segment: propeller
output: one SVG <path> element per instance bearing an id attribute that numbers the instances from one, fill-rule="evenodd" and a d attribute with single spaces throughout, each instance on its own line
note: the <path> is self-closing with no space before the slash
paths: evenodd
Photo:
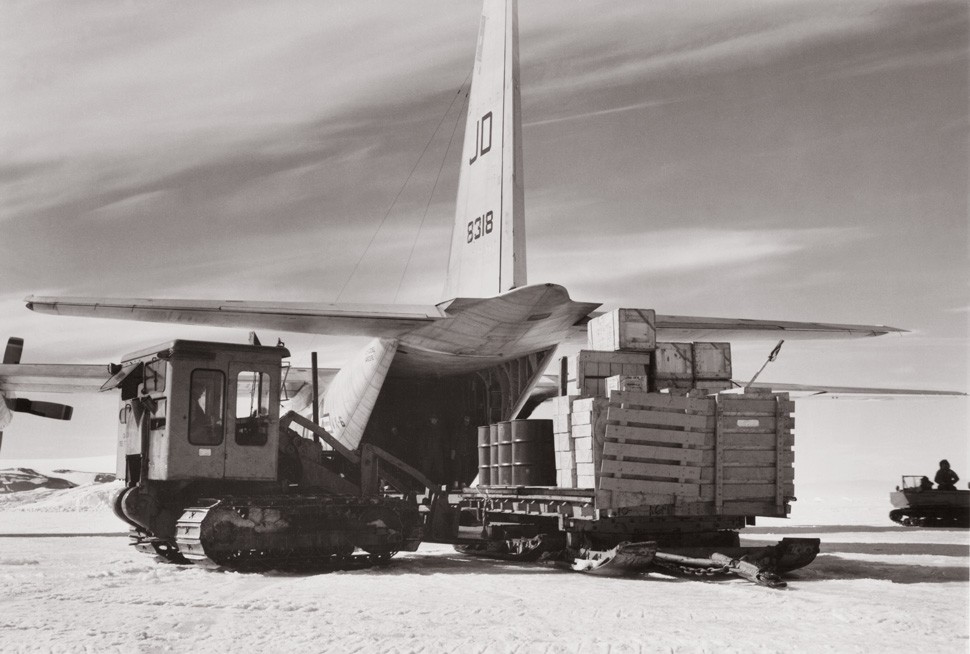
<path id="1" fill-rule="evenodd" d="M 8 425 L 12 419 L 11 412 L 27 413 L 46 418 L 61 420 L 70 420 L 73 413 L 73 406 L 52 402 L 31 400 L 26 398 L 5 397 L 0 391 L 0 448 L 2 448 L 3 434 L 2 429 Z M 17 337 L 10 337 L 7 342 L 4 352 L 2 363 L 6 365 L 16 365 L 20 363 L 24 345 L 24 339 Z"/>

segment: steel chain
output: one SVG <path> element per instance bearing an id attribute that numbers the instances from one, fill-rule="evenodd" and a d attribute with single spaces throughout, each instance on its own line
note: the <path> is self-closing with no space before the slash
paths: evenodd
<path id="1" fill-rule="evenodd" d="M 699 567 L 659 561 L 655 559 L 653 564 L 659 567 L 676 570 L 689 575 L 700 576 L 713 576 L 721 574 L 729 574 L 730 570 L 728 565 Z"/>

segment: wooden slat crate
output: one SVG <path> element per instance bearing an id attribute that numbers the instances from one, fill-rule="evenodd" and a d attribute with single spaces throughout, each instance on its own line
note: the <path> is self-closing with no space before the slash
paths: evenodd
<path id="1" fill-rule="evenodd" d="M 572 433 L 574 445 L 580 444 L 576 455 L 578 484 L 595 482 L 598 509 L 640 510 L 650 514 L 677 515 L 742 515 L 787 516 L 787 501 L 793 494 L 793 403 L 783 394 L 749 390 L 745 394 L 713 397 L 688 397 L 656 393 L 612 392 L 603 419 L 597 420 L 590 399 L 574 402 Z M 588 466 L 594 465 L 595 479 L 587 479 Z"/>
<path id="2" fill-rule="evenodd" d="M 611 394 L 604 437 L 603 456 L 598 489 L 620 493 L 646 493 L 652 495 L 668 495 L 678 498 L 694 498 L 699 497 L 702 453 L 700 449 L 705 441 L 705 434 L 712 432 L 716 424 L 713 409 L 713 401 L 705 399 L 691 399 L 662 394 L 616 392 Z"/>

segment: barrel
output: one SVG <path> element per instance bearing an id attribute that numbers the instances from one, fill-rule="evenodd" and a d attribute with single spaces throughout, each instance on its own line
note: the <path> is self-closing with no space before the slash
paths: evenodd
<path id="1" fill-rule="evenodd" d="M 556 486 L 556 470 L 553 425 L 552 420 L 529 419 L 531 420 L 514 420 L 510 422 L 512 464 L 511 469 L 511 484 L 518 486 Z"/>
<path id="2" fill-rule="evenodd" d="M 490 428 L 488 425 L 478 426 L 478 453 L 479 485 L 489 485 L 491 476 L 490 451 L 491 451 L 490 434 Z"/>
<path id="3" fill-rule="evenodd" d="M 499 469 L 498 452 L 498 424 L 489 424 L 490 444 L 490 469 L 491 471 L 489 484 L 497 484 L 499 478 L 498 467 Z"/>
<path id="4" fill-rule="evenodd" d="M 508 486 L 512 484 L 512 436 L 511 423 L 507 421 L 498 423 L 497 427 L 498 443 L 498 475 L 497 482 L 493 476 L 493 484 Z"/>

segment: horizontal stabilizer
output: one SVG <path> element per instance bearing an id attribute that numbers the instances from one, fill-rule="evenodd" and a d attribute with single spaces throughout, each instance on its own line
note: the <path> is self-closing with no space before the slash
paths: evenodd
<path id="1" fill-rule="evenodd" d="M 27 308 L 38 312 L 61 315 L 253 329 L 258 328 L 303 333 L 381 337 L 392 337 L 443 317 L 442 310 L 432 305 L 373 305 L 239 301 L 65 297 L 30 297 L 26 298 Z"/>
<path id="2" fill-rule="evenodd" d="M 957 391 L 949 391 L 935 390 L 836 386 L 782 383 L 759 382 L 750 385 L 754 388 L 767 389 L 775 391 L 798 393 L 806 393 L 809 397 L 820 396 L 836 399 L 842 396 L 853 399 L 882 399 L 930 397 L 966 397 L 968 393 Z M 735 385 L 742 387 L 746 383 L 738 381 L 732 381 Z"/>
<path id="3" fill-rule="evenodd" d="M 656 315 L 657 341 L 672 342 L 713 342 L 747 340 L 768 340 L 782 338 L 786 340 L 855 338 L 879 336 L 891 333 L 903 333 L 907 330 L 887 326 L 763 320 L 664 315 Z"/>

